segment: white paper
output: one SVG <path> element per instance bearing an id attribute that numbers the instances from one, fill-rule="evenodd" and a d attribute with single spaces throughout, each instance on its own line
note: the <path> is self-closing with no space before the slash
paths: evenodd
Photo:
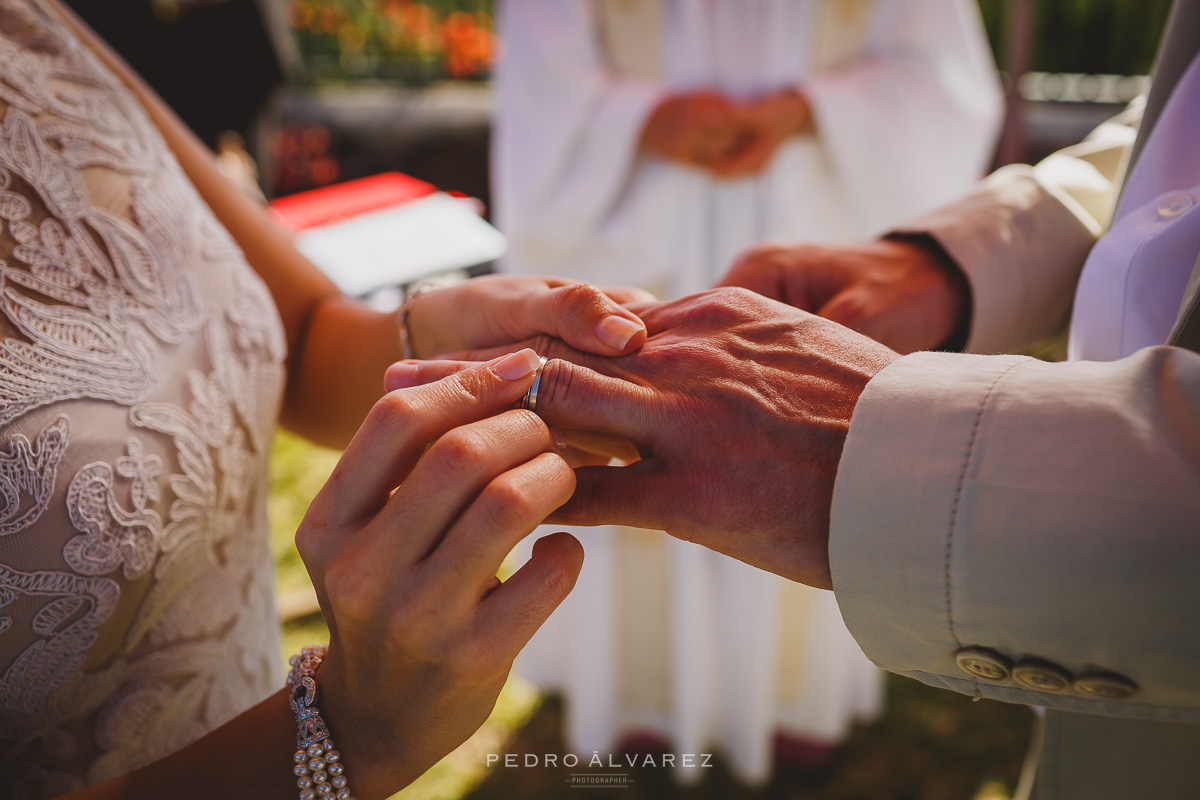
<path id="1" fill-rule="evenodd" d="M 363 296 L 381 287 L 403 284 L 444 271 L 464 268 L 496 260 L 506 252 L 508 242 L 501 233 L 480 217 L 464 202 L 444 193 L 438 192 L 402 205 L 358 215 L 352 218 L 298 233 L 295 238 L 296 247 L 333 280 L 342 292 L 351 296 Z"/>

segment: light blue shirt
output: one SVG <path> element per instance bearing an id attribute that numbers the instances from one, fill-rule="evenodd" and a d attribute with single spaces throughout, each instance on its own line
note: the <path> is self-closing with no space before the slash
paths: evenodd
<path id="1" fill-rule="evenodd" d="M 1109 232 L 1093 247 L 1082 273 L 1075 298 L 1068 352 L 1070 360 L 1113 361 L 1124 357 L 1142 348 L 1165 343 L 1179 311 L 1187 281 L 1197 261 L 1200 238 L 1200 56 L 1196 57 L 1177 85 L 1129 179 Z"/>

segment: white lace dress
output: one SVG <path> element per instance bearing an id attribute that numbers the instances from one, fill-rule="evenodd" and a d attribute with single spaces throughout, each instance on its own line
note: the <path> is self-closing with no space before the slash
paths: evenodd
<path id="1" fill-rule="evenodd" d="M 284 340 L 272 299 L 231 239 L 202 201 L 133 95 L 59 22 L 54 11 L 30 0 L 0 0 L 0 784 L 11 797 L 49 797 L 129 771 L 174 751 L 265 697 L 282 683 L 265 514 L 266 461 L 283 385 Z"/>

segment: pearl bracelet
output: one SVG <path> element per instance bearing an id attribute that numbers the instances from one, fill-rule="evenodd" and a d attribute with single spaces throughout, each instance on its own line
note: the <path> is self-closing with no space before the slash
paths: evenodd
<path id="1" fill-rule="evenodd" d="M 322 645 L 309 645 L 288 660 L 292 668 L 286 681 L 290 689 L 289 704 L 297 720 L 297 750 L 293 756 L 294 763 L 293 772 L 297 779 L 300 800 L 314 800 L 318 797 L 334 797 L 338 800 L 355 800 L 350 791 L 340 753 L 336 750 L 327 727 L 316 705 L 318 692 L 314 676 L 328 649 Z"/>

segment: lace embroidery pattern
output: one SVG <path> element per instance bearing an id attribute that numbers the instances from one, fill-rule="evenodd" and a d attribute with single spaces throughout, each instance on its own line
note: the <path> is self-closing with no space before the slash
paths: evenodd
<path id="1" fill-rule="evenodd" d="M 164 259 L 127 221 L 109 212 L 83 205 L 87 198 L 75 169 L 60 155 L 53 154 L 39 138 L 31 117 L 10 107 L 0 128 L 0 188 L 10 191 L 21 183 L 35 189 L 51 216 L 35 225 L 26 200 L 8 203 L 11 217 L 3 220 L 15 243 L 11 258 L 22 266 L 0 262 L 0 302 L 6 315 L 28 340 L 9 339 L 0 346 L 0 425 L 36 407 L 71 398 L 105 399 L 128 404 L 145 397 L 153 387 L 157 352 L 153 339 L 175 343 L 200 323 L 190 281 L 157 280 L 151 267 Z M 52 298 L 53 302 L 41 302 L 36 295 Z"/>
<path id="2" fill-rule="evenodd" d="M 76 475 L 69 488 L 67 502 L 71 522 L 75 529 L 85 533 L 68 541 L 63 554 L 65 561 L 76 571 L 85 575 L 103 575 L 121 568 L 127 580 L 136 580 L 152 565 L 157 549 L 156 544 L 161 534 L 161 517 L 152 510 L 127 510 L 121 507 L 113 491 L 114 479 L 112 466 L 105 462 L 97 462 L 88 465 Z"/>
<path id="3" fill-rule="evenodd" d="M 0 510 L 0 535 L 23 529 L 37 520 L 48 504 L 55 485 L 58 467 L 66 448 L 69 431 L 69 422 L 66 416 L 60 416 L 41 433 L 34 444 L 25 436 L 17 433 L 10 441 L 8 451 L 0 453 L 0 501 L 4 504 Z M 22 512 L 22 493 L 31 496 L 32 504 Z"/>
<path id="4" fill-rule="evenodd" d="M 0 538 L 19 549 L 0 550 L 0 781 L 17 796 L 48 797 L 129 771 L 185 745 L 277 688 L 277 633 L 265 517 L 265 463 L 282 391 L 285 343 L 270 295 L 187 179 L 136 100 L 37 0 L 0 0 Z M 114 191 L 98 204 L 97 184 Z M 4 554 L 21 553 L 21 569 Z"/>
<path id="5" fill-rule="evenodd" d="M 51 717 L 65 718 L 74 713 L 72 693 L 64 690 L 76 687 L 82 676 L 81 669 L 87 647 L 95 641 L 98 627 L 106 621 L 116 607 L 119 590 L 115 582 L 102 578 L 83 578 L 66 573 L 49 571 L 25 573 L 0 565 L 0 610 L 6 610 L 18 597 L 51 598 L 34 616 L 32 627 L 39 637 L 20 652 L 0 681 L 0 739 L 14 739 L 28 736 L 36 730 L 37 721 Z M 4 615 L 5 627 L 11 626 L 11 616 Z"/>
<path id="6" fill-rule="evenodd" d="M 162 459 L 156 455 L 145 456 L 142 442 L 137 437 L 130 437 L 127 446 L 128 455 L 118 460 L 117 471 L 120 475 L 133 481 L 131 489 L 133 502 L 137 509 L 143 510 L 148 500 L 158 501 L 161 497 L 156 479 L 162 473 Z"/>

